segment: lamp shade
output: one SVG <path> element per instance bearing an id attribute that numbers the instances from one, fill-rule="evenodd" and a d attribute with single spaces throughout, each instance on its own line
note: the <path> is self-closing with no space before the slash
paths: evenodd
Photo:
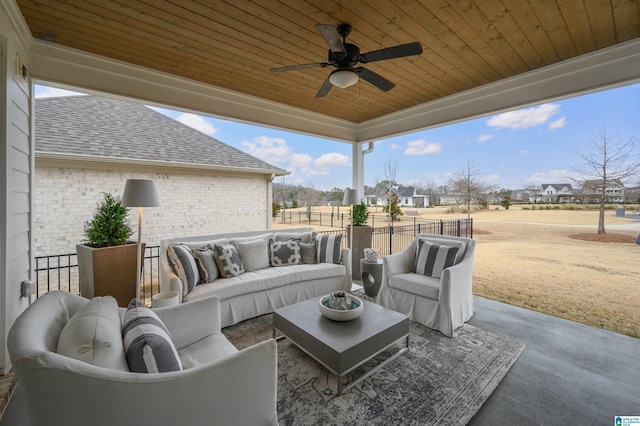
<path id="1" fill-rule="evenodd" d="M 358 73 L 350 70 L 337 70 L 330 73 L 329 79 L 332 85 L 342 88 L 345 88 L 353 85 L 357 83 L 359 79 Z"/>
<path id="2" fill-rule="evenodd" d="M 159 206 L 159 202 L 155 182 L 151 180 L 137 179 L 127 179 L 122 199 L 122 205 L 125 207 L 155 207 Z"/>
<path id="3" fill-rule="evenodd" d="M 343 205 L 352 205 L 359 204 L 360 202 L 358 194 L 357 189 L 352 189 L 348 187 L 346 187 L 344 192 Z"/>

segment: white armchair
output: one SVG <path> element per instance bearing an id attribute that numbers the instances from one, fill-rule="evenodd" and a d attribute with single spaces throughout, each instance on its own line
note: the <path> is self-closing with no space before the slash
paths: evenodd
<path id="1" fill-rule="evenodd" d="M 472 276 L 476 242 L 469 238 L 424 234 L 419 234 L 409 246 L 401 252 L 383 258 L 383 277 L 379 298 L 380 304 L 394 310 L 408 315 L 410 319 L 426 326 L 440 331 L 447 336 L 453 337 L 454 330 L 470 319 L 473 314 Z M 419 239 L 425 239 L 434 244 L 459 246 L 459 252 L 454 265 L 443 270 L 439 279 L 416 273 L 416 254 Z"/>
<path id="2" fill-rule="evenodd" d="M 255 425 L 277 425 L 277 349 L 275 340 L 270 339 L 239 351 L 222 335 L 220 327 L 220 307 L 217 297 L 202 299 L 192 303 L 153 310 L 169 330 L 185 370 L 161 373 L 137 373 L 100 367 L 56 353 L 59 337 L 64 326 L 79 309 L 88 303 L 87 299 L 62 291 L 53 291 L 41 297 L 17 318 L 9 333 L 7 344 L 11 360 L 19 380 L 18 391 L 24 394 L 30 425 L 76 425 L 80 424 L 103 425 L 169 425 L 186 424 L 193 425 L 232 424 Z"/>

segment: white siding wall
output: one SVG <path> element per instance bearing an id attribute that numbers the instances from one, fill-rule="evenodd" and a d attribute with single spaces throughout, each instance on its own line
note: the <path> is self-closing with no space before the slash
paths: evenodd
<path id="1" fill-rule="evenodd" d="M 0 177 L 0 243 L 0 280 L 0 345 L 0 370 L 10 369 L 10 362 L 6 348 L 6 336 L 15 319 L 27 306 L 27 300 L 20 297 L 20 282 L 30 278 L 32 256 L 31 249 L 31 173 L 33 169 L 32 146 L 30 135 L 32 126 L 31 119 L 30 86 L 29 81 L 17 73 L 17 62 L 19 57 L 29 68 L 29 55 L 26 40 L 30 40 L 20 15 L 16 13 L 15 3 L 3 1 L 0 7 L 0 102 L 0 161 L 2 165 Z"/>
<path id="2" fill-rule="evenodd" d="M 102 192 L 108 192 L 121 197 L 127 178 L 153 179 L 156 183 L 161 207 L 143 209 L 143 241 L 150 245 L 157 245 L 162 237 L 258 229 L 265 229 L 270 222 L 267 207 L 269 181 L 266 176 L 208 175 L 151 172 L 139 173 L 120 171 L 46 167 L 36 165 L 34 206 L 34 255 L 49 255 L 75 252 L 75 245 L 83 241 L 83 226 L 85 221 L 89 220 L 98 202 L 102 200 Z M 137 209 L 131 208 L 130 220 L 135 232 L 132 240 L 137 239 Z"/>

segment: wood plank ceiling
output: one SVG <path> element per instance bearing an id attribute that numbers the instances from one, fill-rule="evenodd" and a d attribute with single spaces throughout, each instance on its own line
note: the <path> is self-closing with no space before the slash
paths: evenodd
<path id="1" fill-rule="evenodd" d="M 436 0 L 406 1 L 374 0 L 229 0 L 225 1 L 159 0 L 16 0 L 35 38 L 52 37 L 55 43 L 254 96 L 355 122 L 364 121 L 503 79 L 599 49 L 639 37 L 640 8 L 638 0 Z M 395 83 L 397 87 L 386 93 L 363 81 L 346 89 L 333 88 L 327 97 L 318 99 L 314 96 L 333 68 L 312 68 L 274 74 L 269 71 L 272 67 L 327 61 L 327 45 L 314 26 L 319 23 L 337 25 L 344 22 L 354 27 L 346 41 L 360 46 L 361 53 L 419 40 L 424 50 L 421 55 L 371 63 L 364 66 Z"/>

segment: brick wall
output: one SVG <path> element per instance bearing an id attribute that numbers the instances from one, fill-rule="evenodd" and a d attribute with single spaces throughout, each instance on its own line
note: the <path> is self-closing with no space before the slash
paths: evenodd
<path id="1" fill-rule="evenodd" d="M 258 229 L 264 229 L 268 221 L 267 199 L 268 181 L 265 176 L 203 175 L 172 173 L 116 171 L 36 166 L 34 188 L 34 256 L 70 253 L 74 253 L 76 244 L 84 242 L 83 223 L 90 219 L 104 191 L 122 197 L 126 180 L 132 178 L 153 179 L 157 185 L 160 207 L 143 209 L 143 240 L 149 245 L 157 245 L 162 237 Z M 130 213 L 130 222 L 134 230 L 133 240 L 137 240 L 137 209 L 131 208 Z"/>

